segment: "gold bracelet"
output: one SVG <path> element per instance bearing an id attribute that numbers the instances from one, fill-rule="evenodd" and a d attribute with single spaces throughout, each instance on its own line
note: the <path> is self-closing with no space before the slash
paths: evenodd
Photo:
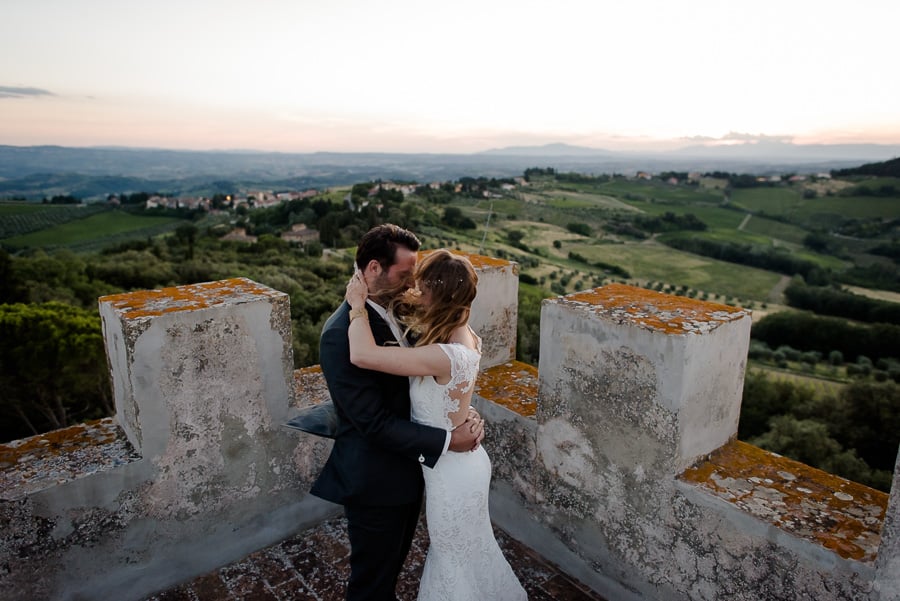
<path id="1" fill-rule="evenodd" d="M 361 317 L 368 321 L 368 315 L 367 311 L 365 307 L 361 307 L 357 309 L 351 309 L 349 312 L 350 320 L 351 324 L 354 319 Z"/>

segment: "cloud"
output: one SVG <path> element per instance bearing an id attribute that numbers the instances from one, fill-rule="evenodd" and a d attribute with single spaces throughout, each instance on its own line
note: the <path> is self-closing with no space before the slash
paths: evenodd
<path id="1" fill-rule="evenodd" d="M 724 141 L 738 141 L 752 143 L 756 143 L 760 142 L 767 143 L 790 143 L 793 141 L 793 137 L 789 136 L 771 136 L 762 134 L 752 135 L 754 134 L 735 132 L 730 132 L 721 139 Z"/>
<path id="2" fill-rule="evenodd" d="M 719 138 L 699 135 L 679 138 L 684 141 L 714 145 L 753 144 L 763 143 L 768 144 L 774 143 L 789 144 L 793 142 L 794 136 L 786 136 L 742 133 L 733 131 Z"/>
<path id="3" fill-rule="evenodd" d="M 50 91 L 38 88 L 24 87 L 0 86 L 0 99 L 7 98 L 19 98 L 45 96 L 53 96 L 54 94 Z"/>

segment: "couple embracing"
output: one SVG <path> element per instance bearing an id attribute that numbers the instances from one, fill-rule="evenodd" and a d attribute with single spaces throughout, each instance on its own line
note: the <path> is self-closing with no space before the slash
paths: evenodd
<path id="1" fill-rule="evenodd" d="M 408 230 L 388 224 L 375 227 L 362 237 L 356 251 L 356 272 L 347 285 L 346 300 L 324 325 L 320 345 L 320 363 L 340 421 L 331 454 L 311 493 L 344 506 L 351 548 L 347 600 L 395 601 L 397 580 L 412 541 L 420 513 L 424 487 L 430 544 L 419 588 L 419 600 L 526 600 L 526 595 L 496 543 L 488 513 L 488 497 L 491 469 L 489 458 L 481 445 L 484 422 L 470 404 L 481 355 L 481 340 L 468 325 L 469 312 L 476 293 L 477 275 L 468 259 L 441 249 L 429 254 L 418 264 L 419 240 Z"/>

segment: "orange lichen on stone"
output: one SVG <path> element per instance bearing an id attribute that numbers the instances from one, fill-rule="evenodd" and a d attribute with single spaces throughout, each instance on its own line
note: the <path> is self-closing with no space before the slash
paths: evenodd
<path id="1" fill-rule="evenodd" d="M 474 390 L 476 394 L 488 400 L 507 408 L 524 417 L 532 417 L 536 414 L 539 389 L 538 371 L 535 367 L 518 361 L 513 361 L 491 367 L 479 373 Z"/>
<path id="2" fill-rule="evenodd" d="M 470 253 L 458 250 L 450 250 L 454 254 L 464 256 L 469 259 L 475 269 L 498 268 L 513 266 L 517 270 L 517 264 L 507 260 Z M 422 250 L 418 254 L 420 260 L 436 249 Z"/>
<path id="3" fill-rule="evenodd" d="M 330 400 L 330 396 L 324 376 L 319 365 L 315 365 L 298 369 L 293 372 L 294 406 L 306 406 L 312 404 L 318 404 Z"/>
<path id="4" fill-rule="evenodd" d="M 517 361 L 513 361 L 486 369 L 479 373 L 474 390 L 476 394 L 507 408 L 525 417 L 532 417 L 536 414 L 538 393 L 538 373 L 536 367 Z M 293 371 L 294 406 L 301 407 L 330 400 L 330 396 L 324 376 L 319 365 L 315 365 Z"/>
<path id="5" fill-rule="evenodd" d="M 845 558 L 860 561 L 872 561 L 876 557 L 889 496 L 884 493 L 739 441 L 735 441 L 725 445 L 681 474 L 680 479 L 698 486 L 756 516 L 799 537 L 816 542 Z"/>
<path id="6" fill-rule="evenodd" d="M 224 280 L 150 290 L 147 290 L 104 296 L 99 299 L 100 303 L 110 303 L 114 309 L 127 319 L 156 316 L 177 311 L 186 311 L 206 308 L 262 295 L 271 296 L 281 293 L 246 278 L 233 278 Z"/>
<path id="7" fill-rule="evenodd" d="M 637 287 L 620 284 L 610 284 L 606 286 L 587 291 L 572 294 L 556 299 L 558 303 L 587 305 L 593 312 L 621 323 L 631 323 L 670 334 L 705 333 L 723 324 L 751 314 L 748 310 L 715 303 L 666 294 Z"/>
<path id="8" fill-rule="evenodd" d="M 30 492 L 140 459 L 113 418 L 103 418 L 0 445 L 0 498 L 7 499 L 17 498 Z"/>

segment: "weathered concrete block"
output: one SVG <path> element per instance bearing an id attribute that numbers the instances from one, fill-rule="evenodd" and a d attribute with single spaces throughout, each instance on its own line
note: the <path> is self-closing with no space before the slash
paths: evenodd
<path id="1" fill-rule="evenodd" d="M 895 465 L 890 497 L 881 535 L 881 542 L 876 563 L 875 589 L 878 601 L 900 601 L 900 451 L 898 455 Z"/>
<path id="2" fill-rule="evenodd" d="M 165 464 L 174 456 L 198 456 L 199 447 L 214 442 L 227 446 L 284 420 L 291 395 L 292 370 L 291 331 L 288 295 L 240 277 L 236 279 L 101 297 L 99 307 L 110 361 L 118 421 L 138 451 Z"/>
<path id="3" fill-rule="evenodd" d="M 541 394 L 539 447 L 548 467 L 569 483 L 589 490 L 594 458 L 638 471 L 647 476 L 674 475 L 736 435 L 751 322 L 748 310 L 662 294 L 616 283 L 606 287 L 545 301 L 542 309 L 540 367 Z"/>
<path id="4" fill-rule="evenodd" d="M 518 263 L 476 255 L 467 255 L 475 268 L 479 278 L 477 296 L 473 302 L 470 320 L 470 324 L 483 340 L 481 370 L 515 359 L 518 309 Z"/>

